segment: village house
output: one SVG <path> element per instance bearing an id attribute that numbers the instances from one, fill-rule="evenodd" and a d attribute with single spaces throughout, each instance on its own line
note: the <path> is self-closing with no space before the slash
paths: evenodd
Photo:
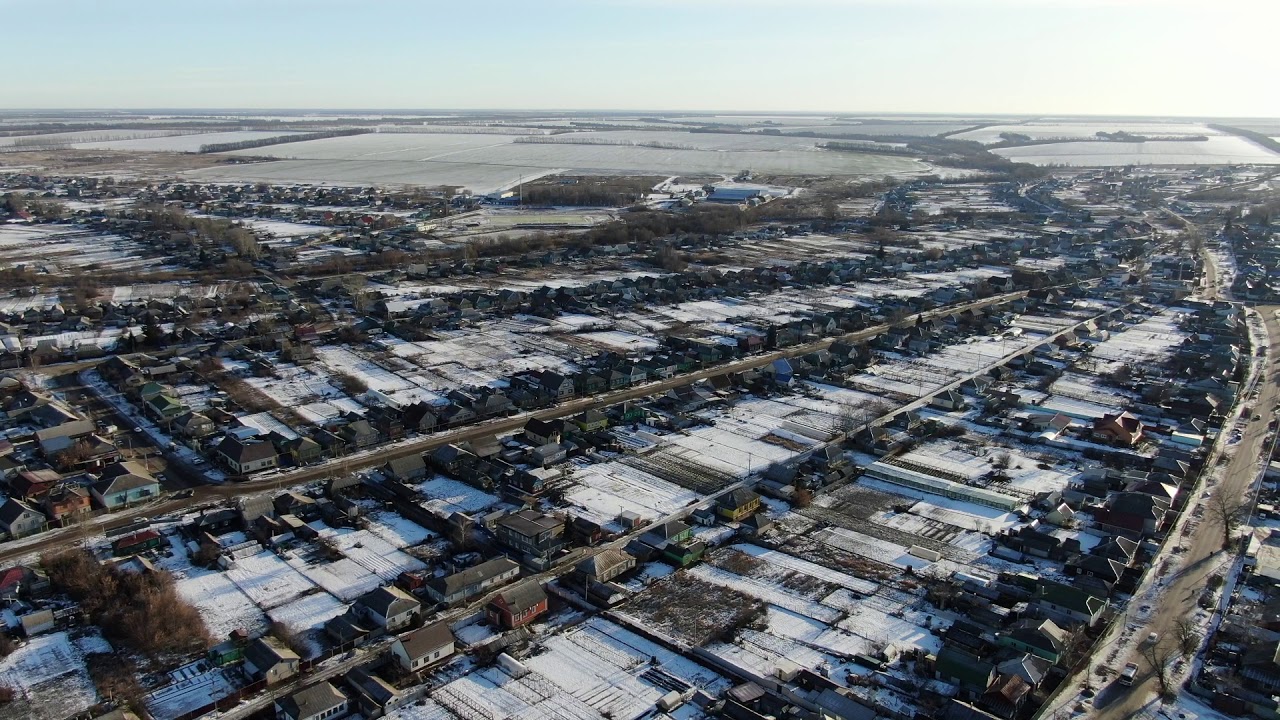
<path id="1" fill-rule="evenodd" d="M 453 655 L 455 651 L 455 640 L 446 622 L 439 622 L 415 630 L 398 637 L 392 646 L 392 652 L 400 666 L 405 672 L 417 672 Z"/>
<path id="2" fill-rule="evenodd" d="M 500 593 L 486 606 L 485 615 L 490 624 L 506 629 L 513 629 L 527 624 L 545 612 L 548 607 L 548 598 L 541 585 L 535 580 L 527 580 Z"/>
<path id="3" fill-rule="evenodd" d="M 716 509 L 719 516 L 730 522 L 736 522 L 740 521 L 756 512 L 761 507 L 761 497 L 753 491 L 743 488 L 738 488 L 727 494 L 721 496 L 716 502 Z"/>
<path id="4" fill-rule="evenodd" d="M 1117 414 L 1107 414 L 1093 422 L 1092 429 L 1092 434 L 1095 439 L 1109 444 L 1130 447 L 1139 443 L 1143 439 L 1144 426 L 1140 420 L 1127 411 Z"/>
<path id="5" fill-rule="evenodd" d="M 1009 647 L 1024 653 L 1030 653 L 1056 665 L 1062 658 L 1069 644 L 1069 634 L 1060 628 L 1050 619 L 1026 619 L 1017 622 L 1007 630 L 998 634 L 997 642 L 1000 646 Z"/>
<path id="6" fill-rule="evenodd" d="M 94 499 L 103 507 L 110 510 L 155 498 L 160 493 L 160 483 L 141 465 L 134 462 L 118 462 L 106 467 L 102 474 L 102 479 L 92 485 L 90 490 Z"/>
<path id="7" fill-rule="evenodd" d="M 430 580 L 425 587 L 426 595 L 436 602 L 452 604 L 518 577 L 520 570 L 520 565 L 506 557 L 499 557 L 447 576 Z"/>
<path id="8" fill-rule="evenodd" d="M 44 531 L 48 525 L 48 518 L 34 507 L 21 500 L 10 498 L 0 508 L 0 528 L 11 538 L 17 539 Z"/>
<path id="9" fill-rule="evenodd" d="M 349 699 L 329 682 L 321 682 L 275 701 L 274 706 L 277 720 L 339 720 L 346 717 L 349 711 Z"/>
<path id="10" fill-rule="evenodd" d="M 504 546 L 526 557 L 544 561 L 558 553 L 564 545 L 564 536 L 566 525 L 564 518 L 539 513 L 532 510 L 524 510 L 506 516 L 500 519 L 495 526 L 495 533 L 499 542 Z"/>
<path id="11" fill-rule="evenodd" d="M 420 612 L 421 604 L 416 598 L 395 586 L 384 586 L 376 589 L 360 597 L 354 604 L 355 609 L 363 618 L 388 632 L 393 632 L 411 624 Z"/>
<path id="12" fill-rule="evenodd" d="M 236 436 L 228 434 L 217 446 L 216 453 L 234 474 L 243 475 L 276 467 L 278 460 L 276 449 L 270 442 L 263 440 L 243 440 Z"/>
<path id="13" fill-rule="evenodd" d="M 634 568 L 636 564 L 636 558 L 622 549 L 611 548 L 602 551 L 577 564 L 574 569 L 575 574 L 583 581 L 601 583 L 608 582 Z"/>
<path id="14" fill-rule="evenodd" d="M 273 685 L 296 675 L 299 671 L 301 661 L 298 655 L 271 636 L 265 636 L 252 641 L 244 648 L 245 672 L 253 679 L 264 681 L 269 685 Z"/>

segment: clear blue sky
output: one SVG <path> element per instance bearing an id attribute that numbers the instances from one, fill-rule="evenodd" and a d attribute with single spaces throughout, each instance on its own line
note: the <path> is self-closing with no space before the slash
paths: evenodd
<path id="1" fill-rule="evenodd" d="M 0 108 L 475 108 L 727 110 L 1280 116 L 1280 53 L 1275 50 L 1279 0 L 478 0 L 0 0 L 6 73 L 0 88 Z"/>

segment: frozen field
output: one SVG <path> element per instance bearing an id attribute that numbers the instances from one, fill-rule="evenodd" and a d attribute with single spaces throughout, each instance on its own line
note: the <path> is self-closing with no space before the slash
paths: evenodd
<path id="1" fill-rule="evenodd" d="M 1136 165 L 1248 164 L 1280 164 L 1280 156 L 1241 138 L 1220 135 L 1211 137 L 1206 141 L 1154 141 L 1142 143 L 1100 142 L 1074 142 L 1002 148 L 993 151 L 1011 160 L 1038 165 L 1062 165 L 1078 167 Z"/>
<path id="2" fill-rule="evenodd" d="M 813 139 L 783 138 L 759 135 L 710 135 L 640 131 L 573 134 L 574 139 L 598 137 L 607 142 L 656 142 L 696 149 L 669 149 L 638 146 L 514 143 L 514 136 L 482 134 L 373 134 L 293 143 L 275 150 L 274 154 L 291 158 L 275 162 L 201 169 L 190 173 L 193 178 L 207 180 L 438 185 L 459 185 L 483 193 L 544 175 L 566 171 L 603 174 L 735 174 L 746 168 L 761 173 L 854 175 L 916 174 L 929 168 L 914 159 L 858 153 L 827 152 L 815 149 Z M 248 155 L 263 154 L 263 150 L 236 151 Z"/>
<path id="3" fill-rule="evenodd" d="M 0 684 L 15 691 L 15 701 L 0 707 L 0 719 L 61 720 L 83 711 L 97 701 L 98 696 L 85 665 L 82 652 L 70 639 L 66 632 L 58 632 L 34 638 L 0 662 Z"/>
<path id="4" fill-rule="evenodd" d="M 23 145 L 34 146 L 47 145 L 76 146 L 82 144 L 124 142 L 133 140 L 162 139 L 171 136 L 191 134 L 182 130 L 139 130 L 105 129 L 101 130 L 82 131 L 18 136 L 0 137 L 0 148 Z"/>
<path id="5" fill-rule="evenodd" d="M 272 131 L 240 131 L 190 134 L 122 140 L 112 140 L 100 142 L 76 143 L 75 147 L 79 149 L 94 149 L 128 151 L 172 152 L 197 152 L 202 145 L 239 142 L 298 134 L 288 131 Z M 259 155 L 274 154 L 269 146 L 255 149 Z"/>

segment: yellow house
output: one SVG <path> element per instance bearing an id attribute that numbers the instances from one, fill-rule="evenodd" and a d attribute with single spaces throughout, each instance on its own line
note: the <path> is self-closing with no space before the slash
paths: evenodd
<path id="1" fill-rule="evenodd" d="M 584 432 L 589 432 L 606 429 L 608 426 L 608 419 L 606 415 L 598 410 L 592 409 L 574 418 L 574 423 Z"/>
<path id="2" fill-rule="evenodd" d="M 737 522 L 755 513 L 761 507 L 761 499 L 759 495 L 750 490 L 739 488 L 728 494 L 721 497 L 717 502 L 717 511 L 718 515 L 728 521 Z"/>

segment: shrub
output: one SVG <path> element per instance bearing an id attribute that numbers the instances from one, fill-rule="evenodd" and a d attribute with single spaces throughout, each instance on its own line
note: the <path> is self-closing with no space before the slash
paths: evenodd
<path id="1" fill-rule="evenodd" d="M 172 577 L 168 572 L 132 573 L 104 567 L 88 551 L 77 549 L 43 557 L 42 562 L 53 585 L 80 603 L 82 609 L 103 631 L 105 637 L 120 645 L 150 656 L 199 652 L 208 647 L 211 638 L 197 610 L 178 594 Z"/>

